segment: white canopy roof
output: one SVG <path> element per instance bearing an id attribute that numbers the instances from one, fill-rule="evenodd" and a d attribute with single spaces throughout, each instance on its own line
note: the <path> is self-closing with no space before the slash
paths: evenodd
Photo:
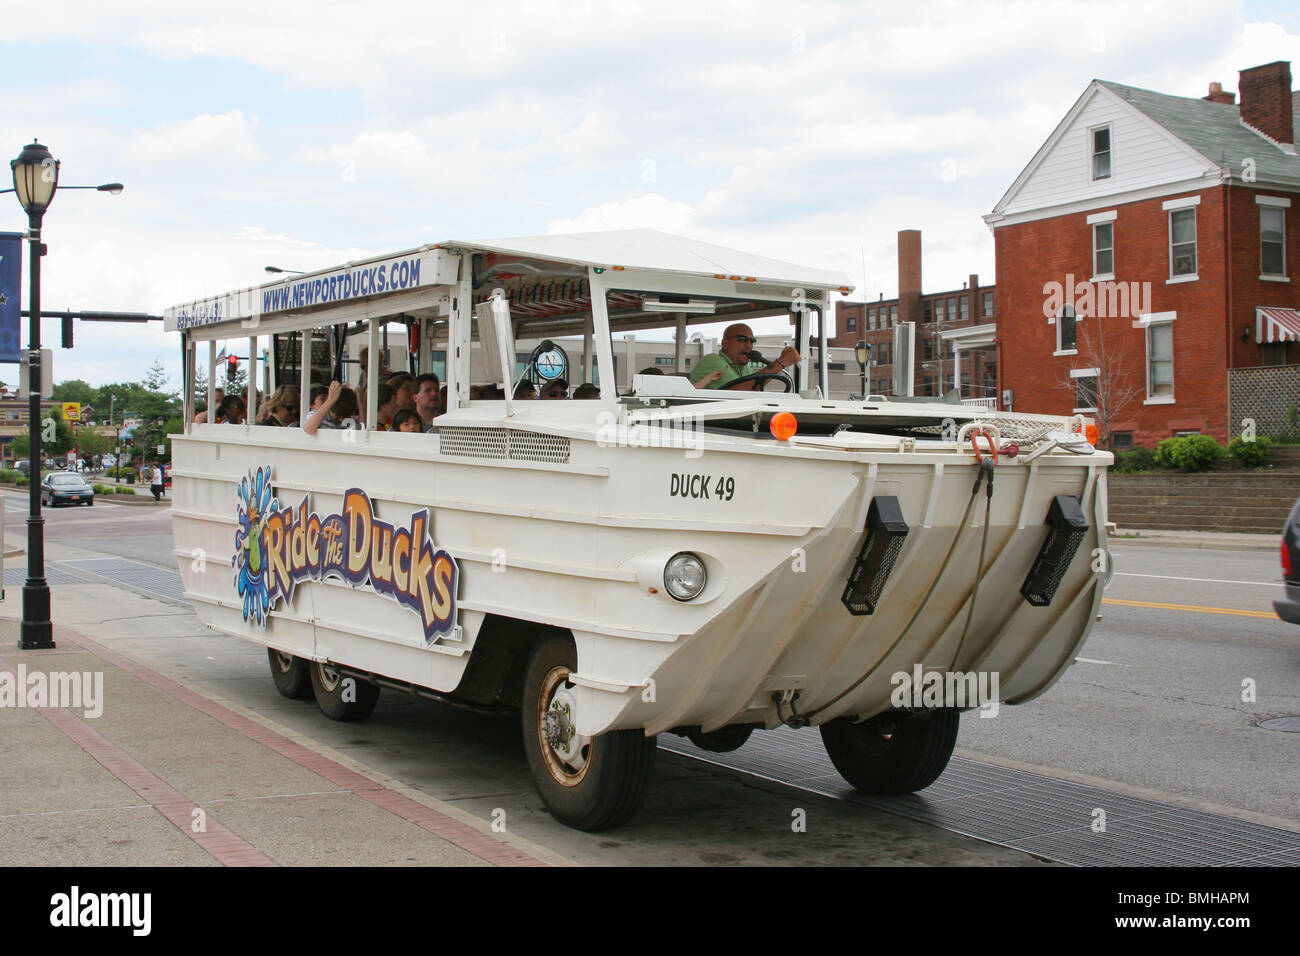
<path id="1" fill-rule="evenodd" d="M 672 272 L 704 276 L 724 274 L 824 289 L 853 289 L 852 282 L 846 274 L 836 271 L 810 268 L 652 229 L 623 230 L 439 243 L 441 247 L 500 253 L 584 265 Z"/>

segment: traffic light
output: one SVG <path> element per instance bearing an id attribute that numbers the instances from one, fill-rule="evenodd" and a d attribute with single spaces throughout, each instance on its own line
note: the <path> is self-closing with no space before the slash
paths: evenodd
<path id="1" fill-rule="evenodd" d="M 62 348 L 67 349 L 73 348 L 73 318 L 65 315 L 62 319 Z"/>
<path id="2" fill-rule="evenodd" d="M 238 357 L 231 353 L 227 358 L 227 376 L 229 381 L 234 381 L 237 373 Z"/>

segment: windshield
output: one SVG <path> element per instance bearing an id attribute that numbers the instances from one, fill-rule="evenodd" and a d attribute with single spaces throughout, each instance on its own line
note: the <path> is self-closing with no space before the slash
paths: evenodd
<path id="1" fill-rule="evenodd" d="M 79 486 L 84 484 L 84 480 L 77 476 L 69 474 L 52 475 L 50 480 L 52 485 L 67 486 Z"/>

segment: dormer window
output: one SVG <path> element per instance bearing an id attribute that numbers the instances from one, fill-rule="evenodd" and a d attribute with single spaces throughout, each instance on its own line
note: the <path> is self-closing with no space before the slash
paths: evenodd
<path id="1" fill-rule="evenodd" d="M 1092 177 L 1093 181 L 1109 178 L 1111 174 L 1111 130 L 1109 125 L 1091 130 L 1092 144 Z"/>

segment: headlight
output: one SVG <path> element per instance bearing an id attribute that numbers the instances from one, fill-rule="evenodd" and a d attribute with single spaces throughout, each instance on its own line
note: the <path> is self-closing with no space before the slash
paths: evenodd
<path id="1" fill-rule="evenodd" d="M 664 568 L 664 585 L 670 595 L 680 601 L 688 601 L 698 597 L 705 587 L 707 577 L 704 565 L 700 558 L 690 552 L 680 552 L 669 559 Z"/>

